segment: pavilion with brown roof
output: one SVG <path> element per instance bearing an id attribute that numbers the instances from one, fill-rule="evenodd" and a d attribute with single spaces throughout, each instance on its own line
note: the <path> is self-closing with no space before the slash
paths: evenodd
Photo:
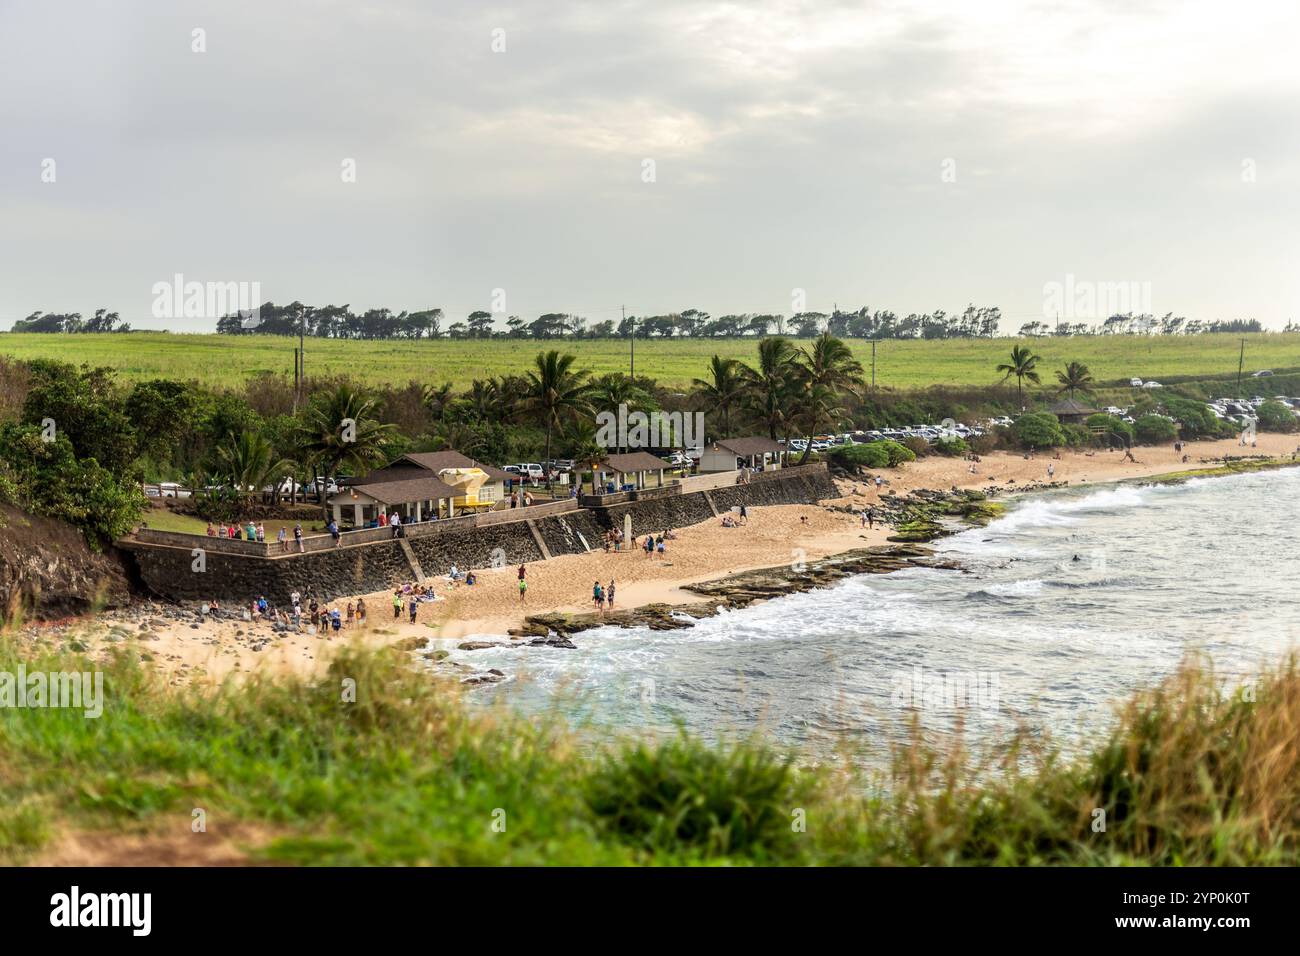
<path id="1" fill-rule="evenodd" d="M 422 477 L 365 479 L 355 482 L 330 499 L 335 523 L 343 525 L 343 507 L 351 506 L 352 527 L 363 528 L 378 520 L 380 515 L 400 514 L 405 522 L 416 522 L 441 517 L 455 517 L 454 500 L 461 492 L 434 476 L 427 473 Z"/>
<path id="2" fill-rule="evenodd" d="M 1054 404 L 1050 409 L 1051 413 L 1055 415 L 1061 423 L 1083 424 L 1090 415 L 1097 414 L 1099 410 L 1072 398 L 1067 398 Z"/>
<path id="3" fill-rule="evenodd" d="M 718 439 L 708 444 L 703 450 L 699 464 L 699 472 L 718 472 L 738 470 L 741 466 L 761 470 L 771 470 L 779 468 L 783 446 L 767 437 L 752 436 L 745 437 Z"/>
<path id="4" fill-rule="evenodd" d="M 607 455 L 597 469 L 603 481 L 607 483 L 612 479 L 614 491 L 629 490 L 640 490 L 650 487 L 649 477 L 652 473 L 657 476 L 654 487 L 664 487 L 664 472 L 669 466 L 667 462 L 648 452 L 638 451 L 622 454 Z"/>

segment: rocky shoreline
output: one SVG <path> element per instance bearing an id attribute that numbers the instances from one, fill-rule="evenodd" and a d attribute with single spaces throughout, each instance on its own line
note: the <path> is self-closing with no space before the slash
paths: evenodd
<path id="1" fill-rule="evenodd" d="M 703 596 L 709 600 L 677 604 L 657 603 L 606 613 L 563 614 L 551 612 L 527 616 L 523 626 L 509 630 L 509 641 L 489 640 L 464 641 L 457 645 L 457 650 L 470 651 L 503 647 L 547 647 L 575 649 L 571 636 L 595 628 L 610 626 L 629 628 L 644 627 L 658 631 L 686 629 L 694 625 L 696 621 L 781 596 L 828 587 L 848 577 L 863 574 L 884 574 L 910 567 L 964 571 L 960 564 L 935 557 L 931 549 L 918 544 L 894 544 L 858 549 L 819 560 L 740 572 L 709 581 L 683 586 L 684 590 Z M 474 673 L 461 680 L 466 684 L 496 683 L 507 678 L 503 672 L 496 669 Z M 424 652 L 427 661 L 448 666 L 462 666 L 448 660 L 448 651 Z M 422 641 L 414 650 L 426 647 L 428 641 Z"/>

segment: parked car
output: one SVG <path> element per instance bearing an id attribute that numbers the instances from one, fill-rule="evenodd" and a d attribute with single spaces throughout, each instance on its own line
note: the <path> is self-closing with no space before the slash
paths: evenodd
<path id="1" fill-rule="evenodd" d="M 1130 386 L 1136 388 L 1143 387 L 1144 383 L 1142 379 L 1137 377 L 1130 378 Z"/>
<path id="2" fill-rule="evenodd" d="M 1145 389 L 1159 389 L 1164 387 L 1162 384 L 1156 381 L 1147 381 L 1141 384 L 1141 387 Z"/>
<path id="3" fill-rule="evenodd" d="M 1264 369 L 1266 370 L 1259 370 L 1253 373 L 1252 372 L 1252 377 L 1260 378 L 1263 377 L 1271 377 L 1275 373 L 1271 370 Z"/>

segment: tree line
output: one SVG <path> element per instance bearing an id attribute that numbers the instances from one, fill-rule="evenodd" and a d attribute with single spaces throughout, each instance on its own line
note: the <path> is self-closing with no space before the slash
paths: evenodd
<path id="1" fill-rule="evenodd" d="M 236 312 L 218 318 L 215 329 L 218 334 L 297 336 L 346 340 L 491 339 L 685 339 L 762 338 L 773 334 L 808 340 L 825 332 L 840 338 L 891 340 L 929 340 L 991 338 L 1001 334 L 1002 315 L 998 307 L 968 305 L 960 314 L 939 310 L 901 316 L 889 310 L 808 311 L 791 314 L 753 313 L 715 315 L 693 308 L 674 313 L 595 321 L 574 313 L 550 312 L 531 319 L 509 314 L 500 325 L 495 314 L 480 309 L 452 319 L 439 307 L 399 312 L 385 307 L 356 312 L 348 305 L 311 306 L 297 301 L 282 306 L 268 301 L 255 312 Z M 1256 319 L 1202 320 L 1167 313 L 1163 316 L 1129 313 L 1112 315 L 1100 323 L 1033 321 L 1022 324 L 1016 334 L 1022 337 L 1066 337 L 1125 334 L 1162 335 L 1264 332 L 1262 324 Z M 121 322 L 119 314 L 101 308 L 88 320 L 79 313 L 46 313 L 37 311 L 13 324 L 13 332 L 67 333 L 130 332 L 131 325 Z M 1300 323 L 1291 320 L 1283 331 L 1300 331 Z"/>

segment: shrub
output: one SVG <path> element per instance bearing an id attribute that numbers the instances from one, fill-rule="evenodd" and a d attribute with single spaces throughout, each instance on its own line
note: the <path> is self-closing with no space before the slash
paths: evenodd
<path id="1" fill-rule="evenodd" d="M 585 800 L 600 825 L 623 841 L 649 851 L 693 849 L 706 856 L 755 855 L 761 858 L 782 855 L 792 848 L 789 808 L 802 805 L 796 775 L 788 760 L 757 744 L 717 748 L 683 735 L 662 744 L 629 743 L 611 757 L 588 781 Z"/>
<path id="2" fill-rule="evenodd" d="M 883 448 L 881 441 L 872 443 L 841 446 L 832 450 L 830 454 L 834 461 L 846 467 L 860 466 L 870 468 L 884 468 L 889 466 L 889 455 L 887 450 Z"/>
<path id="3" fill-rule="evenodd" d="M 908 436 L 903 440 L 902 445 L 912 452 L 914 458 L 922 458 L 931 452 L 932 449 L 930 444 L 926 439 L 915 436 Z"/>
<path id="4" fill-rule="evenodd" d="M 1203 402 L 1186 398 L 1170 397 L 1164 399 L 1161 403 L 1165 412 L 1176 420 L 1180 426 L 1179 432 L 1185 439 L 1193 439 L 1205 437 L 1216 437 L 1221 431 L 1220 422 Z"/>
<path id="5" fill-rule="evenodd" d="M 888 455 L 888 463 L 890 467 L 897 467 L 916 459 L 916 455 L 911 449 L 896 441 L 890 439 L 886 439 L 875 443 L 881 445 Z"/>
<path id="6" fill-rule="evenodd" d="M 943 438 L 936 441 L 933 446 L 933 449 L 936 453 L 947 456 L 964 456 L 970 451 L 970 447 L 966 441 L 959 437 Z"/>
<path id="7" fill-rule="evenodd" d="M 1023 414 L 1016 422 L 1014 427 L 1017 439 L 1024 448 L 1046 448 L 1063 445 L 1065 438 L 1057 418 L 1051 413 L 1039 412 Z"/>
<path id="8" fill-rule="evenodd" d="M 1290 407 L 1278 401 L 1266 401 L 1257 408 L 1258 421 L 1258 428 L 1266 431 L 1287 433 L 1296 431 L 1300 426 L 1300 422 Z"/>
<path id="9" fill-rule="evenodd" d="M 1172 441 L 1179 435 L 1176 423 L 1167 418 L 1155 414 L 1142 416 L 1134 423 L 1134 432 L 1137 441 L 1142 444 L 1153 445 Z"/>

